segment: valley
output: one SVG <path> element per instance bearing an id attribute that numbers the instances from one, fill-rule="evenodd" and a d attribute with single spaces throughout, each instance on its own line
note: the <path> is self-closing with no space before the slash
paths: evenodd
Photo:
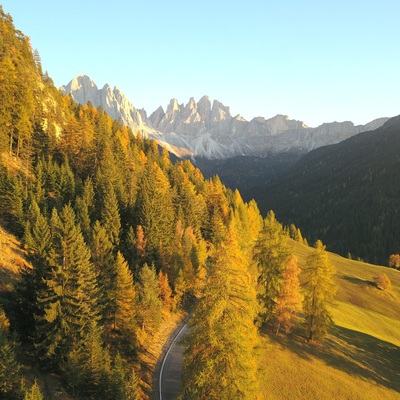
<path id="1" fill-rule="evenodd" d="M 399 399 L 400 390 L 400 273 L 398 269 L 400 244 L 399 212 L 400 117 L 380 118 L 365 125 L 334 121 L 312 128 L 281 113 L 272 118 L 257 117 L 248 121 L 217 100 L 205 96 L 182 105 L 175 98 L 149 115 L 144 109 L 136 109 L 121 91 L 107 84 L 100 90 L 87 75 L 79 75 L 59 90 L 43 67 L 39 53 L 31 47 L 31 39 L 14 26 L 13 17 L 0 9 L 0 398 L 10 400 L 143 400 L 166 396 L 190 400 L 271 399 Z M 174 332 L 185 336 L 176 352 L 169 349 L 175 338 Z"/>

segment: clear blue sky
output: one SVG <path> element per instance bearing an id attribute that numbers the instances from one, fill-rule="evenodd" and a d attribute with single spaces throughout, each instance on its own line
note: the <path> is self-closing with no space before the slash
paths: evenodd
<path id="1" fill-rule="evenodd" d="M 207 0 L 197 1 L 159 0 L 1 0 L 5 12 L 11 14 L 16 27 L 30 37 L 33 48 L 38 49 L 42 59 L 43 68 L 48 71 L 57 86 L 68 83 L 75 75 L 82 73 L 89 75 L 100 88 L 107 82 L 123 91 L 137 108 L 145 108 L 149 114 L 161 105 L 165 108 L 173 97 L 186 104 L 191 96 L 198 100 L 205 94 L 229 106 L 233 115 L 240 114 L 248 120 L 259 115 L 269 118 L 279 113 L 303 121 L 311 127 L 326 122 L 351 120 L 358 125 L 382 116 L 400 115 L 400 0 L 259 0 Z"/>

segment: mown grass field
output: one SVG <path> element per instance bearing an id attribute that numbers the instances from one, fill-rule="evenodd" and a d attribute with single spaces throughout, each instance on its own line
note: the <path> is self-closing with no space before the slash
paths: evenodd
<path id="1" fill-rule="evenodd" d="M 260 386 L 265 399 L 368 399 L 375 400 L 400 399 L 400 271 L 346 259 L 330 253 L 330 259 L 337 269 L 336 280 L 339 287 L 335 305 L 332 311 L 335 324 L 323 345 L 307 344 L 302 329 L 298 329 L 289 336 L 277 336 L 264 332 L 258 353 L 260 369 Z M 384 271 L 391 280 L 393 288 L 387 291 L 378 290 L 373 282 L 373 278 Z M 298 255 L 300 268 L 305 264 L 307 256 L 313 249 L 292 241 L 294 255 Z"/>

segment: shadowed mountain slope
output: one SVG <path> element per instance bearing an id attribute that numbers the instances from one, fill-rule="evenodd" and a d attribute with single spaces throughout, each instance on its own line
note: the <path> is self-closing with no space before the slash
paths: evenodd
<path id="1" fill-rule="evenodd" d="M 345 255 L 349 252 L 354 256 L 373 262 L 386 264 L 390 254 L 400 251 L 400 192 L 398 184 L 400 180 L 400 116 L 391 119 L 378 129 L 359 134 L 335 145 L 319 148 L 302 157 L 297 163 L 276 181 L 253 191 L 252 195 L 257 201 L 262 212 L 266 213 L 269 209 L 275 210 L 278 217 L 283 223 L 293 223 L 301 228 L 304 235 L 312 241 L 318 238 L 328 245 L 329 249 Z"/>

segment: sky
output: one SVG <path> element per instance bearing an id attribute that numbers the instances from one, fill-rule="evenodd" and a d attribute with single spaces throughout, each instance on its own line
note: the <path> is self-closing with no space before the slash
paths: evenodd
<path id="1" fill-rule="evenodd" d="M 149 114 L 161 105 L 165 110 L 172 97 L 185 104 L 193 97 L 198 101 L 205 94 L 229 107 L 233 116 L 239 114 L 248 120 L 258 116 L 269 118 L 281 114 L 303 121 L 309 126 L 317 126 L 324 122 L 345 121 L 363 124 L 380 117 L 390 117 L 400 114 L 400 1 L 396 0 L 203 0 L 199 1 L 163 0 L 0 0 L 4 12 L 11 14 L 15 27 L 31 38 L 32 48 L 39 51 L 42 61 L 43 70 L 47 70 L 57 87 L 66 84 L 77 74 L 86 74 L 101 88 L 107 83 L 112 87 L 117 86 L 129 99 L 136 108 L 144 108 Z"/>

